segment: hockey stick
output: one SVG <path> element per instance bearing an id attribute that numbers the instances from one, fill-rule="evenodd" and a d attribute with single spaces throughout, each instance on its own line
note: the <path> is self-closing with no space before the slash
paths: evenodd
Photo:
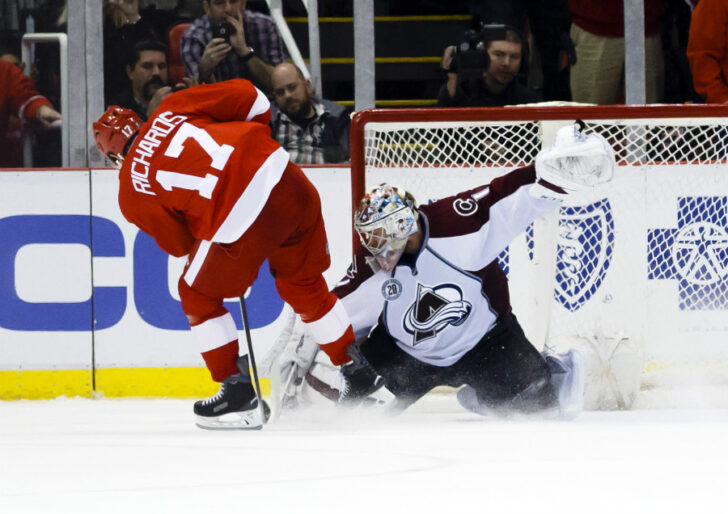
<path id="1" fill-rule="evenodd" d="M 246 338 L 249 358 L 253 376 L 258 403 L 263 423 L 265 423 L 265 409 L 263 406 L 263 402 L 257 370 L 257 367 L 254 355 L 251 336 L 249 326 L 246 306 L 245 301 L 243 296 L 240 296 L 240 302 Z"/>

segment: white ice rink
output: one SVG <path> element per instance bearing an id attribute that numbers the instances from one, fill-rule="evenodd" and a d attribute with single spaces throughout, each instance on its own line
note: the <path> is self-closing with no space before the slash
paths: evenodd
<path id="1" fill-rule="evenodd" d="M 205 431 L 194 427 L 190 400 L 68 400 L 0 402 L 0 513 L 203 513 L 207 512 L 348 514 L 353 513 L 610 513 L 728 513 L 728 408 L 639 409 L 625 412 L 586 412 L 574 421 L 489 421 L 460 410 L 452 396 L 431 396 L 399 418 L 386 420 L 348 413 L 334 417 L 329 410 L 313 409 L 284 415 L 260 431 Z"/>

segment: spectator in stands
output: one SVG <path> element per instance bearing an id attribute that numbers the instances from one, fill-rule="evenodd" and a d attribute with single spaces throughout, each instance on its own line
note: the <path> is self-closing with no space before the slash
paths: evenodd
<path id="1" fill-rule="evenodd" d="M 489 55 L 489 67 L 474 78 L 465 76 L 464 70 L 454 70 L 456 46 L 446 47 L 441 63 L 442 68 L 447 72 L 447 82 L 441 87 L 438 97 L 438 106 L 447 107 L 482 106 L 499 106 L 531 103 L 540 101 L 540 94 L 518 83 L 517 78 L 523 55 L 523 37 L 514 27 L 506 26 L 502 30 L 502 39 L 489 39 L 485 36 L 483 50 Z"/>
<path id="2" fill-rule="evenodd" d="M 151 112 L 148 112 L 150 102 L 157 91 L 161 88 L 168 86 L 167 46 L 156 40 L 145 40 L 136 44 L 128 62 L 125 67 L 128 82 L 127 87 L 123 90 L 110 101 L 108 105 L 116 105 L 130 109 L 137 113 L 142 120 L 146 121 Z"/>
<path id="3" fill-rule="evenodd" d="M 17 66 L 4 60 L 0 60 L 0 168 L 7 167 L 19 167 L 23 165 L 21 140 L 8 133 L 9 125 L 9 119 L 13 115 L 22 120 L 36 120 L 46 126 L 50 126 L 53 122 L 61 120 L 61 114 L 55 110 L 47 99 L 39 94 L 35 88 L 34 81 L 21 73 Z"/>
<path id="4" fill-rule="evenodd" d="M 15 31 L 0 31 L 0 59 L 16 65 L 19 69 L 23 70 L 24 65 L 21 61 L 21 36 L 19 32 Z"/>
<path id="5" fill-rule="evenodd" d="M 529 55 L 530 62 L 523 62 L 521 68 L 521 83 L 526 83 L 541 91 L 544 100 L 571 100 L 568 64 L 575 61 L 573 45 L 569 37 L 571 18 L 568 8 L 568 0 L 511 0 L 507 1 L 497 0 L 468 0 L 468 9 L 477 23 L 489 23 L 493 20 L 498 20 L 525 33 L 530 30 L 536 51 Z M 524 61 L 528 53 L 524 51 Z"/>
<path id="6" fill-rule="evenodd" d="M 104 8 L 109 9 L 110 5 L 117 8 L 108 13 L 112 15 L 114 24 L 117 28 L 129 25 L 137 25 L 141 24 L 145 32 L 152 32 L 159 39 L 163 38 L 167 30 L 176 17 L 175 13 L 166 9 L 157 9 L 156 4 L 153 3 L 144 8 L 140 9 L 139 0 L 105 0 Z"/>
<path id="7" fill-rule="evenodd" d="M 206 14 L 194 20 L 181 39 L 181 53 L 187 76 L 196 77 L 199 82 L 214 82 L 237 78 L 247 78 L 266 93 L 271 92 L 271 74 L 274 66 L 283 62 L 289 57 L 286 51 L 272 19 L 264 14 L 245 10 L 246 0 L 201 0 Z M 225 25 L 230 37 L 213 37 L 213 29 Z"/>
<path id="8" fill-rule="evenodd" d="M 665 0 L 664 7 L 663 30 L 662 36 L 665 76 L 671 78 L 665 81 L 663 97 L 664 103 L 699 103 L 703 101 L 693 87 L 693 79 L 687 55 L 687 50 L 692 12 L 698 0 Z"/>
<path id="9" fill-rule="evenodd" d="M 727 40 L 728 28 L 728 2 L 724 0 L 700 0 L 692 15 L 687 51 L 687 55 L 693 75 L 693 82 L 696 92 L 708 103 L 728 103 L 728 44 Z"/>
<path id="10" fill-rule="evenodd" d="M 271 76 L 275 108 L 272 114 L 272 135 L 284 149 L 288 151 L 292 162 L 300 164 L 314 164 L 346 162 L 349 158 L 349 130 L 350 122 L 348 112 L 344 107 L 331 101 L 315 98 L 313 86 L 297 66 L 289 63 L 282 63 L 275 67 Z"/>
<path id="11" fill-rule="evenodd" d="M 615 104 L 623 97 L 624 73 L 624 24 L 623 1 L 606 2 L 602 0 L 569 0 L 569 6 L 572 16 L 572 23 L 570 35 L 576 49 L 576 63 L 571 67 L 570 76 L 572 99 L 577 102 L 600 104 Z M 663 7 L 663 0 L 644 0 L 646 81 L 646 103 L 661 102 L 664 86 L 664 68 L 661 38 Z"/>
<path id="12" fill-rule="evenodd" d="M 138 0 L 105 0 L 103 14 L 104 23 L 103 27 L 104 35 L 104 80 L 105 98 L 107 104 L 124 90 L 127 84 L 127 76 L 124 69 L 137 42 L 154 39 L 163 42 L 165 33 L 160 25 L 148 15 L 140 12 Z"/>
<path id="13" fill-rule="evenodd" d="M 9 52 L 5 52 L 0 48 L 0 60 L 8 62 L 16 66 L 22 71 L 24 67 L 24 63 L 23 63 L 18 55 L 14 53 Z"/>
<path id="14" fill-rule="evenodd" d="M 0 60 L 8 62 L 14 65 L 22 72 L 24 68 L 24 64 L 21 59 L 20 44 L 20 36 L 9 32 L 4 32 L 0 38 Z M 21 148 L 23 133 L 23 122 L 17 115 L 17 113 L 8 113 L 8 115 L 3 138 L 7 143 L 12 145 L 17 148 Z"/>

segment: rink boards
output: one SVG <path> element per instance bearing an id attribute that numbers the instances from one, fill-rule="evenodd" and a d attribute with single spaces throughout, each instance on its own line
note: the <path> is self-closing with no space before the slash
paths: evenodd
<path id="1" fill-rule="evenodd" d="M 0 399 L 70 396 L 203 396 L 216 391 L 203 364 L 180 307 L 175 285 L 184 261 L 166 256 L 150 238 L 125 221 L 118 208 L 116 170 L 87 170 L 0 171 Z M 545 330 L 557 338 L 575 334 L 630 338 L 645 345 L 645 372 L 654 373 L 676 368 L 715 369 L 724 377 L 728 360 L 728 208 L 728 175 L 721 166 L 672 166 L 668 169 L 620 167 L 611 189 L 579 203 L 566 203 L 556 220 L 546 220 L 516 239 L 500 261 L 508 269 L 514 310 L 537 347 L 545 343 Z M 330 286 L 342 276 L 350 261 L 351 244 L 349 168 L 307 168 L 305 172 L 320 192 L 333 264 L 325 275 Z M 289 315 L 265 266 L 246 297 L 257 359 L 263 362 Z M 464 170 L 447 185 L 457 191 L 489 181 L 483 170 Z M 242 329 L 238 301 L 232 298 L 226 305 Z M 386 179 L 409 186 L 405 178 L 390 170 Z M 374 174 L 366 179 L 370 184 L 384 178 Z M 414 191 L 420 202 L 428 201 L 427 195 Z M 555 278 L 542 271 L 557 268 Z"/>
<path id="2" fill-rule="evenodd" d="M 184 258 L 170 258 L 159 249 L 154 241 L 124 219 L 117 204 L 118 183 L 116 170 L 63 170 L 32 171 L 0 170 L 0 399 L 45 398 L 60 396 L 203 396 L 217 391 L 200 356 L 179 303 L 177 280 L 184 265 Z M 332 266 L 324 276 L 331 285 L 350 263 L 351 242 L 349 218 L 349 168 L 305 169 L 320 192 L 327 231 L 331 242 Z M 265 264 L 247 295 L 247 305 L 257 360 L 262 362 L 290 313 L 275 291 L 274 282 Z M 225 303 L 242 330 L 240 308 L 237 298 Z M 264 378 L 262 386 L 265 392 L 269 386 Z"/>

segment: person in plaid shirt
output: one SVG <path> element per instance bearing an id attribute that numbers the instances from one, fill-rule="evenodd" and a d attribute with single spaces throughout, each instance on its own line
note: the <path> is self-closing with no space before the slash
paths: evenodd
<path id="1" fill-rule="evenodd" d="M 273 97 L 276 109 L 272 110 L 271 128 L 273 138 L 289 153 L 291 161 L 300 164 L 342 163 L 349 160 L 349 131 L 350 123 L 348 110 L 335 102 L 314 98 L 314 90 L 310 81 L 306 79 L 300 69 L 291 63 L 282 63 L 274 68 L 272 76 Z"/>
<path id="2" fill-rule="evenodd" d="M 246 78 L 266 92 L 271 92 L 270 78 L 273 66 L 285 61 L 289 57 L 272 19 L 264 14 L 245 10 L 247 0 L 203 0 L 203 5 L 206 14 L 194 20 L 181 38 L 181 54 L 187 75 L 198 79 L 200 83 L 209 83 L 238 78 Z M 213 37 L 213 25 L 227 23 L 231 28 L 229 42 L 223 38 Z"/>

